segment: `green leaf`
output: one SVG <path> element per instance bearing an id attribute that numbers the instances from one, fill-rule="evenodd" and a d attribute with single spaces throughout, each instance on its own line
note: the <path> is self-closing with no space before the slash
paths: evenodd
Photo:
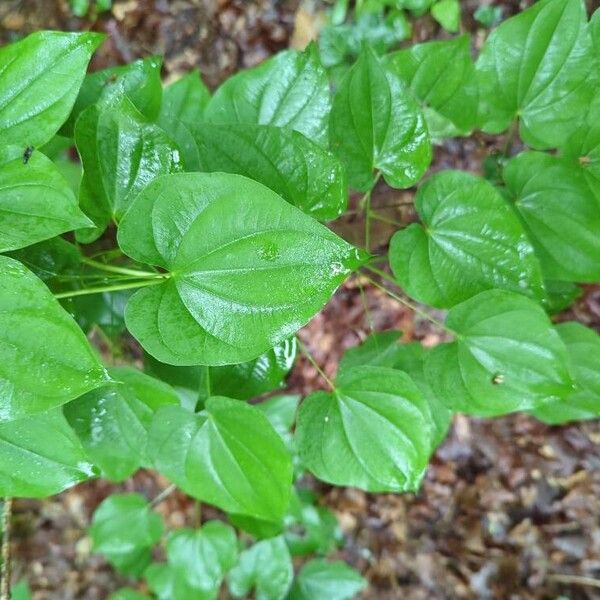
<path id="1" fill-rule="evenodd" d="M 98 327 L 110 338 L 116 338 L 125 331 L 124 311 L 127 302 L 132 294 L 131 290 L 116 291 L 77 296 L 62 300 L 62 304 L 71 313 L 84 332 L 89 333 L 94 327 Z"/>
<path id="2" fill-rule="evenodd" d="M 332 220 L 340 216 L 347 208 L 347 185 L 345 171 L 339 160 L 331 154 L 296 131 L 263 125 L 212 125 L 204 123 L 194 129 L 194 137 L 197 147 L 200 170 L 210 172 L 220 171 L 242 175 L 266 185 L 296 207 L 320 220 Z"/>
<path id="3" fill-rule="evenodd" d="M 440 0 L 431 7 L 431 14 L 436 21 L 442 26 L 442 28 L 451 33 L 456 33 L 460 27 L 460 5 L 458 0 Z"/>
<path id="4" fill-rule="evenodd" d="M 47 412 L 31 416 L 14 421 L 0 423 L 0 496 L 34 497 L 46 497 L 60 492 L 97 474 L 79 441 L 64 418 L 60 409 L 54 409 Z"/>
<path id="5" fill-rule="evenodd" d="M 345 351 L 340 361 L 338 368 L 338 373 L 355 367 L 370 366 L 389 367 L 393 368 L 396 366 L 401 346 L 399 340 L 401 333 L 400 331 L 388 331 L 370 334 L 359 346 L 352 347 Z"/>
<path id="6" fill-rule="evenodd" d="M 10 420 L 45 411 L 65 403 L 98 386 L 108 380 L 108 376 L 82 332 L 42 282 L 17 261 L 0 255 L 0 422 Z"/>
<path id="7" fill-rule="evenodd" d="M 502 21 L 504 11 L 502 6 L 480 5 L 474 12 L 473 16 L 476 21 L 485 27 L 490 28 L 495 26 Z"/>
<path id="8" fill-rule="evenodd" d="M 258 66 L 241 72 L 230 78 L 216 90 L 205 111 L 205 119 L 209 122 L 217 124 L 229 124 L 233 123 L 271 125 L 290 128 L 303 134 L 308 138 L 322 145 L 326 145 L 328 129 L 328 118 L 331 107 L 328 78 L 325 70 L 320 62 L 315 44 L 311 44 L 303 53 L 293 50 L 281 52 Z"/>
<path id="9" fill-rule="evenodd" d="M 76 121 L 80 114 L 92 105 L 97 104 L 101 108 L 118 104 L 124 98 L 128 98 L 139 112 L 143 114 L 148 120 L 153 121 L 158 117 L 161 107 L 162 87 L 160 73 L 163 60 L 159 57 L 155 56 L 135 61 L 127 65 L 115 66 L 88 74 L 84 80 L 68 120 L 60 132 L 67 137 L 72 137 Z"/>
<path id="10" fill-rule="evenodd" d="M 107 600 L 148 600 L 150 596 L 148 596 L 130 588 L 121 588 L 109 596 Z"/>
<path id="11" fill-rule="evenodd" d="M 559 424 L 571 421 L 598 418 L 600 414 L 600 336 L 594 331 L 576 322 L 566 322 L 556 326 L 557 331 L 566 346 L 570 361 L 572 373 L 577 387 L 563 399 L 543 405 L 534 411 L 532 415 L 545 422 L 551 424 Z"/>
<path id="12" fill-rule="evenodd" d="M 227 579 L 230 593 L 235 598 L 245 598 L 255 588 L 254 599 L 259 600 L 283 600 L 292 584 L 293 574 L 293 566 L 289 552 L 283 538 L 279 536 L 271 539 L 260 541 L 241 553 L 238 564 L 230 572 Z"/>
<path id="13" fill-rule="evenodd" d="M 0 146 L 14 144 L 25 150 L 29 146 L 38 147 L 50 140 L 57 132 L 71 110 L 84 77 L 91 55 L 105 37 L 97 33 L 71 33 L 48 31 L 34 33 L 19 41 L 0 49 Z"/>
<path id="14" fill-rule="evenodd" d="M 218 521 L 209 521 L 199 530 L 185 529 L 175 530 L 170 537 L 167 544 L 167 556 L 170 568 L 172 592 L 169 600 L 188 600 L 192 598 L 196 600 L 215 599 L 226 572 L 235 565 L 238 556 L 236 535 L 232 528 Z"/>
<path id="15" fill-rule="evenodd" d="M 77 121 L 75 129 L 75 140 L 84 168 L 84 173 L 79 195 L 82 208 L 95 223 L 95 227 L 80 233 L 79 237 L 82 242 L 91 242 L 99 237 L 111 220 L 119 221 L 136 196 L 147 184 L 158 176 L 181 171 L 179 151 L 161 128 L 145 119 L 126 98 L 117 106 L 102 109 L 97 106 L 92 106 L 82 113 Z"/>
<path id="16" fill-rule="evenodd" d="M 507 187 L 515 202 L 515 206 L 523 221 L 541 264 L 544 275 L 550 279 L 577 282 L 596 282 L 600 277 L 600 202 L 590 189 L 583 172 L 573 166 L 569 160 L 540 153 L 527 152 L 514 157 L 506 166 L 503 176 Z"/>
<path id="17" fill-rule="evenodd" d="M 429 353 L 424 367 L 427 379 L 437 397 L 452 410 L 483 416 L 497 416 L 520 410 L 532 410 L 551 400 L 563 398 L 573 390 L 573 383 L 568 369 L 566 348 L 542 308 L 532 300 L 511 292 L 490 289 L 450 309 L 446 323 L 457 335 L 457 341 L 438 346 Z"/>
<path id="18" fill-rule="evenodd" d="M 88 532 L 92 540 L 94 552 L 102 554 L 121 571 L 127 574 L 138 575 L 143 571 L 150 561 L 150 548 L 159 541 L 163 533 L 164 527 L 162 519 L 158 514 L 152 511 L 146 499 L 138 493 L 133 494 L 114 494 L 105 499 L 96 510 L 93 517 L 91 526 Z"/>
<path id="19" fill-rule="evenodd" d="M 255 405 L 267 418 L 275 430 L 283 437 L 287 435 L 294 424 L 298 407 L 300 396 L 295 394 L 286 394 L 272 397 Z"/>
<path id="20" fill-rule="evenodd" d="M 150 183 L 136 199 L 122 221 L 118 234 L 119 245 L 131 258 L 166 268 L 172 276 L 163 284 L 144 288 L 134 295 L 127 306 L 126 321 L 129 330 L 149 353 L 162 362 L 181 365 L 200 364 L 216 365 L 248 361 L 286 339 L 307 322 L 320 309 L 350 272 L 364 262 L 366 256 L 262 185 L 237 175 L 193 173 L 161 177 Z"/>
<path id="21" fill-rule="evenodd" d="M 545 280 L 545 286 L 548 299 L 544 309 L 551 315 L 558 314 L 572 305 L 582 294 L 583 290 L 575 284 L 568 282 Z"/>
<path id="22" fill-rule="evenodd" d="M 350 185 L 360 191 L 366 191 L 374 185 L 375 178 L 374 171 L 379 170 L 390 186 L 398 188 L 411 187 L 421 178 L 429 165 L 432 154 L 429 136 L 423 114 L 398 75 L 384 66 L 369 47 L 364 46 L 357 62 L 343 79 L 334 98 L 330 124 L 332 150 L 346 163 Z"/>
<path id="23" fill-rule="evenodd" d="M 76 198 L 66 180 L 47 157 L 36 151 L 30 155 L 24 155 L 22 149 L 14 146 L 0 148 L 0 252 L 21 248 L 56 236 L 64 232 L 89 225 L 90 221 L 79 208 Z"/>
<path id="24" fill-rule="evenodd" d="M 477 62 L 477 67 L 481 101 L 480 110 L 482 129 L 490 133 L 499 133 L 507 129 L 512 122 L 519 118 L 521 137 L 529 146 L 540 149 L 559 146 L 571 132 L 572 128 L 584 113 L 591 99 L 593 86 L 585 83 L 594 65 L 591 54 L 591 40 L 587 25 L 587 16 L 582 0 L 541 0 L 528 9 L 504 22 L 489 35 Z"/>
<path id="25" fill-rule="evenodd" d="M 174 579 L 173 570 L 170 565 L 163 563 L 151 563 L 144 572 L 144 578 L 145 578 L 149 588 L 156 596 L 160 600 L 173 600 L 173 583 Z"/>
<path id="26" fill-rule="evenodd" d="M 110 368 L 109 373 L 115 382 L 90 392 L 66 405 L 64 409 L 65 415 L 91 457 L 111 481 L 121 481 L 127 478 L 142 466 L 148 465 L 146 454 L 147 433 L 149 429 L 155 412 L 162 406 L 179 405 L 177 394 L 166 384 L 130 367 Z"/>
<path id="27" fill-rule="evenodd" d="M 200 77 L 199 72 L 195 70 L 166 87 L 163 92 L 163 98 L 158 123 L 177 144 L 182 154 L 183 162 L 187 171 L 197 171 L 201 170 L 196 144 L 191 131 L 203 118 L 203 112 L 210 98 L 209 92 Z"/>
<path id="28" fill-rule="evenodd" d="M 343 370 L 336 380 L 336 389 L 333 393 L 317 392 L 312 394 L 301 404 L 296 431 L 296 439 L 302 462 L 317 478 L 332 484 L 357 487 L 369 491 L 386 491 L 403 492 L 417 489 L 423 476 L 429 455 L 432 429 L 427 405 L 420 391 L 407 374 L 390 368 L 366 366 Z"/>
<path id="29" fill-rule="evenodd" d="M 544 297 L 543 283 L 539 264 L 521 223 L 508 202 L 484 179 L 459 171 L 443 171 L 431 177 L 419 190 L 415 199 L 415 205 L 424 225 L 414 224 L 394 234 L 390 245 L 389 260 L 396 279 L 409 295 L 421 302 L 443 308 L 449 308 L 485 290 L 497 288 L 521 293 L 538 300 Z"/>
<path id="30" fill-rule="evenodd" d="M 312 600 L 318 598 L 326 598 L 330 600 L 349 600 L 354 597 L 367 586 L 367 581 L 358 573 L 342 561 L 328 561 L 320 559 L 310 561 L 303 566 L 295 580 L 288 600 Z"/>
<path id="31" fill-rule="evenodd" d="M 229 512 L 242 514 L 273 521 L 280 519 L 288 505 L 292 478 L 291 459 L 281 440 L 264 415 L 256 408 L 243 402 L 222 397 L 212 397 L 207 400 L 203 411 L 196 415 L 178 407 L 165 407 L 156 412 L 149 435 L 148 453 L 156 469 L 170 479 L 188 494 Z"/>
<path id="32" fill-rule="evenodd" d="M 409 88 L 415 97 L 422 105 L 430 134 L 434 138 L 442 138 L 457 135 L 466 135 L 476 126 L 478 105 L 478 89 L 470 47 L 470 39 L 467 34 L 452 39 L 419 44 L 393 53 L 386 57 L 385 64 L 396 73 Z"/>

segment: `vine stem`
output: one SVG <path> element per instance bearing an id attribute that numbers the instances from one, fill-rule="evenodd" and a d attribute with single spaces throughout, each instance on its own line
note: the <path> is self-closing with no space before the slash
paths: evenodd
<path id="1" fill-rule="evenodd" d="M 10 534 L 12 510 L 12 497 L 5 497 L 3 505 L 2 526 L 2 563 L 0 573 L 0 600 L 10 600 L 10 580 L 11 574 L 10 563 L 11 559 L 10 550 Z"/>
<path id="2" fill-rule="evenodd" d="M 147 278 L 156 277 L 157 273 L 126 268 L 110 265 L 85 257 L 84 256 L 81 260 L 84 264 L 103 271 L 125 275 L 132 277 L 140 277 Z"/>
<path id="3" fill-rule="evenodd" d="M 59 293 L 53 295 L 57 299 L 68 298 L 78 296 L 100 293 L 117 291 L 136 288 L 146 287 L 160 284 L 170 277 L 162 274 L 155 277 L 122 284 L 97 287 L 93 288 L 87 288 L 66 292 Z"/>
<path id="4" fill-rule="evenodd" d="M 301 340 L 297 336 L 298 345 L 301 351 L 318 373 L 330 387 L 333 392 L 335 390 L 335 386 L 331 379 L 328 377 L 318 364 L 308 349 Z"/>
<path id="5" fill-rule="evenodd" d="M 437 319 L 411 302 L 403 298 L 377 282 L 371 278 L 368 278 L 369 282 L 376 287 L 386 293 L 392 298 L 399 302 L 420 316 L 428 320 L 435 325 L 445 331 L 453 335 L 456 335 L 454 331 L 449 328 L 442 322 Z M 383 271 L 374 267 L 368 266 L 364 266 L 365 269 L 381 277 L 394 285 L 397 285 L 393 278 Z"/>
<path id="6" fill-rule="evenodd" d="M 149 508 L 153 508 L 159 504 L 163 501 L 174 492 L 177 488 L 176 484 L 171 484 L 156 496 L 149 504 Z"/>
<path id="7" fill-rule="evenodd" d="M 548 579 L 555 581 L 559 583 L 570 584 L 576 584 L 593 587 L 600 588 L 600 579 L 596 579 L 588 577 L 560 574 L 549 574 Z"/>

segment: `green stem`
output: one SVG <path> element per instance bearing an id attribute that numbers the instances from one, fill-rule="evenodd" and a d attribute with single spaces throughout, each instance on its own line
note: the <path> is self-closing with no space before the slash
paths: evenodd
<path id="1" fill-rule="evenodd" d="M 380 221 L 397 227 L 402 228 L 406 227 L 406 224 L 394 220 L 386 217 L 370 209 L 370 214 L 371 218 L 375 219 Z"/>
<path id="2" fill-rule="evenodd" d="M 88 288 L 55 294 L 54 297 L 58 299 L 100 293 L 117 291 L 136 288 L 146 287 L 160 284 L 168 278 L 168 276 L 161 275 L 160 278 L 149 279 L 115 285 L 105 286 L 93 288 Z"/>
<path id="3" fill-rule="evenodd" d="M 326 382 L 330 387 L 332 391 L 335 391 L 335 386 L 331 379 L 327 376 L 318 364 L 308 349 L 300 339 L 298 336 L 297 339 L 298 345 L 301 351 L 318 373 Z"/>
<path id="4" fill-rule="evenodd" d="M 103 271 L 125 275 L 132 277 L 141 277 L 145 278 L 160 277 L 163 275 L 152 272 L 125 268 L 105 264 L 83 256 L 81 260 L 84 264 Z"/>

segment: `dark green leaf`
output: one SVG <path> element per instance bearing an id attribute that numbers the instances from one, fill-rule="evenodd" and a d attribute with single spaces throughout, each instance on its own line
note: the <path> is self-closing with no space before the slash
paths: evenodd
<path id="1" fill-rule="evenodd" d="M 427 379 L 437 397 L 452 410 L 484 416 L 502 415 L 513 411 L 534 409 L 549 401 L 563 398 L 573 390 L 573 383 L 568 369 L 566 348 L 542 308 L 532 300 L 511 292 L 490 289 L 452 308 L 448 314 L 447 325 L 457 333 L 457 341 L 438 346 L 429 353 L 425 366 Z"/>
<path id="2" fill-rule="evenodd" d="M 66 405 L 64 409 L 65 415 L 91 457 L 109 479 L 116 481 L 123 481 L 142 466 L 147 465 L 146 450 L 147 433 L 154 414 L 162 406 L 179 405 L 177 394 L 168 385 L 132 368 L 126 367 L 109 369 L 109 374 L 116 382 L 90 392 Z"/>
<path id="3" fill-rule="evenodd" d="M 559 424 L 570 421 L 598 418 L 600 414 L 600 336 L 594 331 L 576 322 L 560 323 L 556 329 L 566 346 L 570 361 L 572 371 L 577 387 L 563 399 L 543 405 L 533 412 L 534 416 L 547 423 L 554 424 Z"/>
<path id="4" fill-rule="evenodd" d="M 580 0 L 541 0 L 525 11 L 507 20 L 491 33 L 477 62 L 481 102 L 481 120 L 483 130 L 490 133 L 502 132 L 519 117 L 521 136 L 526 143 L 535 148 L 555 147 L 561 144 L 584 113 L 590 101 L 593 86 L 585 84 L 594 64 L 591 54 L 591 42 L 584 3 Z"/>
<path id="5" fill-rule="evenodd" d="M 64 418 L 60 409 L 53 410 L 6 423 L 0 423 L 0 495 L 5 496 L 34 497 L 45 497 L 62 491 L 97 474 L 96 473 L 79 441 Z"/>
<path id="6" fill-rule="evenodd" d="M 82 332 L 42 282 L 17 261 L 7 257 L 0 257 L 0 422 L 44 411 L 63 404 L 100 385 L 108 380 L 108 376 Z"/>
<path id="7" fill-rule="evenodd" d="M 347 187 L 345 171 L 337 158 L 296 131 L 263 125 L 212 125 L 205 123 L 194 129 L 194 136 L 201 170 L 211 172 L 222 171 L 246 176 L 267 186 L 298 208 L 320 220 L 332 220 L 340 216 L 347 208 Z"/>
<path id="8" fill-rule="evenodd" d="M 91 56 L 104 37 L 97 33 L 71 33 L 48 31 L 40 31 L 33 34 L 0 50 L 0 145 L 16 145 L 24 150 L 29 146 L 37 147 L 49 141 L 68 117 L 81 85 Z"/>
<path id="9" fill-rule="evenodd" d="M 275 521 L 280 519 L 288 505 L 292 476 L 291 459 L 281 440 L 266 418 L 258 409 L 243 402 L 222 397 L 212 397 L 207 400 L 204 411 L 196 415 L 178 407 L 166 407 L 157 411 L 149 434 L 148 453 L 156 468 L 190 495 L 227 511 Z"/>
<path id="10" fill-rule="evenodd" d="M 67 181 L 46 156 L 36 151 L 24 158 L 23 149 L 14 146 L 0 148 L 0 252 L 21 248 L 54 237 L 64 232 L 91 225 L 90 221 L 79 208 L 76 198 Z"/>
<path id="11" fill-rule="evenodd" d="M 283 600 L 292 584 L 293 574 L 293 568 L 290 555 L 284 540 L 282 536 L 260 541 L 241 553 L 238 564 L 230 572 L 227 579 L 230 592 L 234 598 L 246 598 L 252 589 L 255 588 L 254 599 L 259 600 Z"/>
<path id="12" fill-rule="evenodd" d="M 334 98 L 331 116 L 331 146 L 346 165 L 350 184 L 355 189 L 365 191 L 373 187 L 376 169 L 381 172 L 386 182 L 392 187 L 403 188 L 412 186 L 422 177 L 431 160 L 431 145 L 423 114 L 399 76 L 384 66 L 370 48 L 365 45 L 357 62 L 344 78 Z"/>
<path id="13" fill-rule="evenodd" d="M 312 560 L 303 566 L 295 580 L 288 600 L 313 600 L 319 598 L 331 600 L 349 600 L 354 597 L 367 586 L 367 582 L 357 572 L 341 561 Z"/>
<path id="14" fill-rule="evenodd" d="M 580 287 L 570 282 L 546 280 L 545 285 L 548 299 L 545 308 L 549 314 L 557 314 L 568 308 L 578 298 L 582 295 L 583 291 Z"/>
<path id="15" fill-rule="evenodd" d="M 365 255 L 260 184 L 237 175 L 195 173 L 161 177 L 149 184 L 137 198 L 120 224 L 118 240 L 125 253 L 138 260 L 168 269 L 171 276 L 164 284 L 145 288 L 135 293 L 126 308 L 127 327 L 148 352 L 161 361 L 172 364 L 228 364 L 250 360 L 286 339 L 310 319 L 324 305 L 338 285 L 365 260 Z"/>
<path id="16" fill-rule="evenodd" d="M 205 110 L 205 117 L 207 121 L 217 124 L 228 124 L 233 123 L 271 125 L 290 128 L 303 134 L 308 138 L 323 145 L 327 142 L 328 118 L 331 106 L 327 74 L 320 62 L 316 48 L 312 43 L 304 52 L 289 50 L 278 54 L 254 68 L 241 72 L 230 78 L 218 88 Z"/>
<path id="17" fill-rule="evenodd" d="M 401 492 L 415 490 L 419 485 L 426 467 L 431 445 L 432 429 L 428 407 L 421 393 L 408 375 L 390 368 L 366 366 L 344 370 L 337 378 L 335 391 L 331 393 L 317 392 L 309 396 L 300 407 L 296 432 L 298 446 L 302 462 L 319 479 L 337 485 L 353 486 L 370 491 L 390 491 Z"/>
<path id="18" fill-rule="evenodd" d="M 147 121 L 126 98 L 119 105 L 101 109 L 95 105 L 85 110 L 77 121 L 75 129 L 75 140 L 84 168 L 84 174 L 80 190 L 80 201 L 83 209 L 97 226 L 80 233 L 80 241 L 89 242 L 100 236 L 111 220 L 119 221 L 135 197 L 147 184 L 158 176 L 181 171 L 179 151 L 160 127 Z"/>
<path id="19" fill-rule="evenodd" d="M 516 208 L 521 216 L 542 266 L 544 275 L 550 279 L 577 282 L 594 282 L 600 280 L 600 201 L 591 190 L 581 169 L 574 167 L 569 160 L 534 152 L 527 152 L 517 156 L 508 163 L 504 172 L 505 183 L 514 200 Z"/>
<path id="20" fill-rule="evenodd" d="M 125 331 L 124 313 L 126 304 L 132 294 L 131 290 L 116 291 L 77 296 L 63 300 L 62 303 L 73 316 L 83 331 L 87 333 L 97 326 L 110 338 L 116 338 Z"/>
<path id="21" fill-rule="evenodd" d="M 473 296 L 482 291 L 495 288 L 518 292 L 538 300 L 543 299 L 544 293 L 540 267 L 530 243 L 518 218 L 509 204 L 486 180 L 460 171 L 443 171 L 431 177 L 417 192 L 415 205 L 424 225 L 414 224 L 396 233 L 391 241 L 389 257 L 395 277 L 409 295 L 422 302 L 439 307 L 448 308 Z"/>

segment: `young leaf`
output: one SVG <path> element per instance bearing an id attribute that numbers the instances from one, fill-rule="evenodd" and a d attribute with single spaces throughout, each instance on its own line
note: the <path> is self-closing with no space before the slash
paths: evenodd
<path id="1" fill-rule="evenodd" d="M 88 74 L 84 80 L 68 120 L 61 130 L 61 134 L 72 138 L 76 121 L 80 114 L 94 104 L 98 104 L 100 108 L 117 105 L 124 98 L 128 98 L 138 111 L 151 121 L 155 120 L 158 116 L 161 106 L 162 87 L 160 73 L 162 62 L 160 57 L 155 56 L 135 61 L 127 65 L 115 66 Z"/>
<path id="2" fill-rule="evenodd" d="M 178 395 L 168 385 L 130 367 L 110 368 L 109 373 L 115 382 L 90 392 L 66 405 L 64 409 L 65 415 L 92 459 L 112 481 L 121 481 L 129 477 L 140 467 L 148 464 L 145 450 L 148 430 L 155 412 L 162 406 L 179 405 Z"/>
<path id="3" fill-rule="evenodd" d="M 198 530 L 182 529 L 174 531 L 167 542 L 167 557 L 170 568 L 171 582 L 171 593 L 170 600 L 188 600 L 192 598 L 215 598 L 227 571 L 235 565 L 238 555 L 237 542 L 234 530 L 230 527 L 218 521 L 210 521 Z"/>
<path id="4" fill-rule="evenodd" d="M 563 398 L 573 390 L 573 383 L 568 369 L 566 348 L 542 308 L 535 302 L 521 295 L 506 291 L 488 290 L 450 309 L 446 324 L 457 333 L 457 341 L 438 346 L 429 353 L 425 366 L 427 379 L 437 397 L 452 410 L 483 416 L 496 416 L 519 410 L 532 410 L 549 401 Z"/>
<path id="5" fill-rule="evenodd" d="M 150 548 L 159 541 L 163 533 L 164 527 L 162 519 L 158 514 L 152 511 L 146 499 L 139 494 L 113 494 L 104 500 L 94 513 L 91 526 L 88 532 L 92 540 L 94 551 L 103 555 L 120 570 L 126 574 L 140 574 L 150 561 Z"/>
<path id="6" fill-rule="evenodd" d="M 0 146 L 15 144 L 24 150 L 29 146 L 38 147 L 50 140 L 58 130 L 69 114 L 83 80 L 90 57 L 104 37 L 97 33 L 71 33 L 48 31 L 34 33 L 19 41 L 0 49 Z"/>
<path id="7" fill-rule="evenodd" d="M 476 126 L 478 105 L 478 90 L 473 61 L 471 56 L 469 35 L 464 35 L 449 40 L 435 41 L 416 45 L 393 53 L 386 57 L 385 62 L 402 80 L 410 89 L 418 101 L 422 104 L 429 131 L 433 138 L 442 138 L 457 135 L 466 135 Z"/>
<path id="8" fill-rule="evenodd" d="M 316 392 L 305 399 L 300 408 L 296 433 L 296 439 L 303 464 L 319 479 L 337 485 L 353 486 L 370 491 L 389 491 L 400 492 L 416 490 L 427 466 L 431 442 L 431 426 L 428 407 L 419 389 L 405 373 L 387 367 L 355 367 L 341 372 L 336 381 L 336 388 L 332 393 Z"/>
<path id="9" fill-rule="evenodd" d="M 460 29 L 460 7 L 459 0 L 440 0 L 431 7 L 431 14 L 436 21 L 448 32 L 455 33 Z"/>
<path id="10" fill-rule="evenodd" d="M 54 237 L 64 232 L 91 225 L 90 221 L 79 208 L 77 200 L 65 178 L 60 174 L 52 162 L 40 152 L 34 151 L 25 159 L 21 148 L 9 146 L 0 150 L 0 252 L 21 248 Z"/>
<path id="11" fill-rule="evenodd" d="M 165 407 L 157 411 L 150 430 L 147 450 L 155 468 L 192 496 L 229 512 L 242 514 L 273 521 L 279 520 L 287 508 L 292 477 L 291 459 L 281 440 L 264 415 L 256 408 L 243 402 L 222 397 L 212 397 L 207 400 L 204 411 L 196 415 L 178 407 Z"/>
<path id="12" fill-rule="evenodd" d="M 16 260 L 0 255 L 0 422 L 6 421 L 41 412 L 65 403 L 84 393 L 101 385 L 108 380 L 108 376 L 82 332 L 42 282 Z"/>
<path id="13" fill-rule="evenodd" d="M 551 424 L 559 424 L 571 421 L 596 418 L 600 416 L 600 336 L 594 331 L 576 322 L 566 322 L 556 326 L 557 331 L 566 346 L 570 361 L 571 368 L 577 387 L 563 399 L 545 404 L 533 411 L 533 415 L 544 422 Z"/>
<path id="14" fill-rule="evenodd" d="M 237 175 L 195 173 L 160 177 L 147 186 L 134 202 L 121 223 L 117 239 L 123 251 L 133 258 L 168 269 L 172 275 L 165 283 L 140 290 L 130 300 L 126 312 L 127 327 L 147 351 L 162 362 L 181 365 L 200 364 L 217 365 L 247 361 L 288 338 L 318 311 L 348 274 L 365 260 L 365 255 L 260 184 Z"/>
<path id="15" fill-rule="evenodd" d="M 82 208 L 95 223 L 95 227 L 80 233 L 80 241 L 89 242 L 100 236 L 111 219 L 118 221 L 144 186 L 158 176 L 181 171 L 179 152 L 175 145 L 159 127 L 147 121 L 126 98 L 117 106 L 102 109 L 97 106 L 92 106 L 82 113 L 77 121 L 75 129 L 75 140 L 84 168 L 84 174 L 80 190 L 80 200 Z"/>
<path id="16" fill-rule="evenodd" d="M 187 75 L 171 84 L 164 89 L 161 110 L 157 122 L 177 144 L 182 153 L 183 162 L 187 171 L 197 171 L 201 170 L 196 144 L 192 135 L 191 131 L 202 119 L 204 110 L 210 98 L 210 93 L 202 81 L 198 72 L 194 70 Z"/>
<path id="17" fill-rule="evenodd" d="M 34 497 L 45 497 L 62 491 L 97 474 L 79 441 L 64 418 L 60 409 L 53 409 L 47 412 L 34 415 L 14 421 L 0 423 L 0 492 L 2 496 Z"/>
<path id="18" fill-rule="evenodd" d="M 388 185 L 398 188 L 410 187 L 422 177 L 431 160 L 431 145 L 423 114 L 407 88 L 392 70 L 384 66 L 369 47 L 364 46 L 357 62 L 343 79 L 334 98 L 330 124 L 332 150 L 346 163 L 350 185 L 360 191 L 367 191 L 373 186 L 375 178 L 374 171 L 379 169 Z"/>
<path id="19" fill-rule="evenodd" d="M 289 600 L 312 600 L 318 598 L 326 598 L 330 600 L 349 600 L 354 597 L 367 586 L 367 581 L 358 573 L 342 561 L 328 561 L 320 559 L 314 559 L 305 564 L 300 571 L 295 580 L 289 596 Z"/>
<path id="20" fill-rule="evenodd" d="M 591 42 L 584 3 L 580 0 L 541 0 L 523 12 L 507 20 L 491 33 L 483 48 L 477 63 L 481 102 L 480 109 L 483 130 L 490 133 L 502 132 L 519 117 L 521 138 L 530 146 L 541 149 L 560 145 L 586 110 L 591 98 L 593 86 L 585 84 L 594 64 L 591 53 Z"/>
<path id="21" fill-rule="evenodd" d="M 241 553 L 238 564 L 230 572 L 227 579 L 230 593 L 235 598 L 246 598 L 254 587 L 256 600 L 283 600 L 292 584 L 293 574 L 293 566 L 289 552 L 283 538 L 279 536 L 256 543 Z"/>
<path id="22" fill-rule="evenodd" d="M 347 208 L 347 186 L 345 170 L 337 158 L 296 131 L 266 125 L 212 125 L 204 123 L 193 130 L 201 170 L 211 172 L 222 171 L 246 176 L 267 186 L 298 208 L 320 220 L 332 220 L 340 216 Z"/>
<path id="23" fill-rule="evenodd" d="M 312 44 L 303 52 L 289 50 L 278 54 L 254 68 L 241 72 L 230 78 L 218 88 L 205 110 L 205 120 L 215 124 L 229 124 L 233 123 L 271 125 L 290 128 L 303 134 L 308 138 L 321 145 L 326 145 L 328 129 L 328 118 L 331 107 L 327 73 L 320 62 L 316 46 Z"/>
<path id="24" fill-rule="evenodd" d="M 591 190 L 581 169 L 574 168 L 570 161 L 541 153 L 527 152 L 514 157 L 506 166 L 503 175 L 508 190 L 514 199 L 515 207 L 521 216 L 540 262 L 545 276 L 559 281 L 594 282 L 600 278 L 600 202 Z"/>
<path id="25" fill-rule="evenodd" d="M 396 233 L 391 240 L 389 255 L 394 276 L 409 295 L 422 302 L 441 308 L 448 308 L 473 296 L 482 291 L 495 288 L 518 292 L 538 300 L 543 299 L 544 293 L 540 267 L 531 245 L 518 218 L 511 207 L 489 182 L 461 171 L 441 171 L 420 187 L 414 202 L 424 225 L 414 224 Z"/>

